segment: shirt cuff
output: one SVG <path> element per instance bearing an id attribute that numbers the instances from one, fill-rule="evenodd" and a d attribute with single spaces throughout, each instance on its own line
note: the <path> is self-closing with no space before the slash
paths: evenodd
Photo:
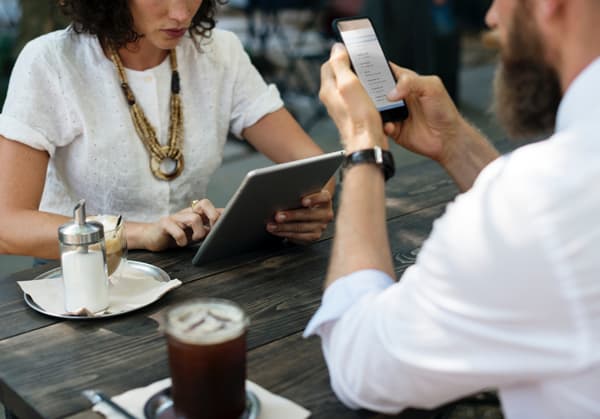
<path id="1" fill-rule="evenodd" d="M 253 125 L 265 116 L 278 110 L 284 107 L 284 103 L 276 86 L 271 83 L 262 94 L 251 103 L 247 105 L 247 107 L 242 115 L 233 115 L 230 131 L 235 137 L 242 139 L 242 134 L 243 130 Z"/>
<path id="2" fill-rule="evenodd" d="M 26 124 L 21 122 L 15 118 L 4 114 L 0 114 L 0 135 L 4 136 L 7 139 L 21 143 L 38 150 L 45 151 L 52 157 L 55 151 L 55 147 L 46 137 L 36 130 Z"/>
<path id="3" fill-rule="evenodd" d="M 327 323 L 337 320 L 352 306 L 364 297 L 371 294 L 377 294 L 394 284 L 393 279 L 387 274 L 378 270 L 369 269 L 354 272 L 335 281 L 326 289 L 323 296 L 321 305 L 309 322 L 303 334 L 305 338 L 316 334 L 320 336 L 321 327 Z"/>

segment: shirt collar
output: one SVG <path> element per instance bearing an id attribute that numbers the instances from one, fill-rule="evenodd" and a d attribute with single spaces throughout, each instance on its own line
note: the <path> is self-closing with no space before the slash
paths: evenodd
<path id="1" fill-rule="evenodd" d="M 600 103 L 597 92 L 600 82 L 600 57 L 598 57 L 578 75 L 568 88 L 560 104 L 557 115 L 556 132 L 562 131 L 566 129 L 572 124 L 586 117 L 598 107 Z"/>

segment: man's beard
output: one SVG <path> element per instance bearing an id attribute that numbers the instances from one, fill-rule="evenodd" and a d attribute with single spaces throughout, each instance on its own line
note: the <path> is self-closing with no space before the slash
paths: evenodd
<path id="1" fill-rule="evenodd" d="M 556 120 L 556 116 L 562 95 L 559 76 L 555 69 L 550 66 L 545 62 L 544 49 L 538 33 L 531 23 L 532 19 L 526 5 L 519 1 L 514 15 L 513 24 L 509 29 L 508 36 L 508 44 L 503 50 L 502 61 L 496 74 L 494 84 L 495 98 L 494 109 L 500 122 L 511 138 L 533 138 L 553 132 Z"/>

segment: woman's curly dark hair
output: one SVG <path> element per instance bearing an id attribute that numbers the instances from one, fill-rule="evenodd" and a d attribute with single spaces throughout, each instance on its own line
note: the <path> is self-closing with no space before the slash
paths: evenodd
<path id="1" fill-rule="evenodd" d="M 136 41 L 143 35 L 136 32 L 133 27 L 133 19 L 128 4 L 128 0 L 59 0 L 58 3 L 64 14 L 72 20 L 73 28 L 77 33 L 86 33 L 98 36 L 101 42 L 111 44 L 119 48 Z M 218 4 L 225 4 L 228 0 L 204 0 L 193 19 L 189 29 L 190 34 L 208 38 L 216 23 L 214 18 Z"/>

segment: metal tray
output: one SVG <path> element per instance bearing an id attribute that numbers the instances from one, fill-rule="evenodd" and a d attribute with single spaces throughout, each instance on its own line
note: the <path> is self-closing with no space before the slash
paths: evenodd
<path id="1" fill-rule="evenodd" d="M 122 315 L 140 309 L 149 305 L 158 300 L 160 297 L 141 306 L 132 308 L 117 312 L 110 312 L 98 313 L 93 316 L 75 315 L 49 312 L 37 304 L 28 294 L 24 293 L 24 299 L 28 306 L 37 311 L 43 314 L 53 317 L 65 319 L 80 320 L 102 319 Z M 170 277 L 165 271 L 158 267 L 147 263 L 137 261 L 127 260 L 128 268 L 138 270 L 153 278 L 159 282 L 166 282 L 170 281 Z M 40 274 L 33 280 L 50 279 L 55 279 L 60 280 L 62 277 L 61 266 Z"/>
<path id="2" fill-rule="evenodd" d="M 162 390 L 151 397 L 144 406 L 144 414 L 146 419 L 175 419 L 176 417 L 173 404 L 171 397 L 171 387 Z M 251 390 L 246 390 L 246 410 L 239 419 L 258 419 L 260 412 L 260 402 L 256 395 Z"/>

